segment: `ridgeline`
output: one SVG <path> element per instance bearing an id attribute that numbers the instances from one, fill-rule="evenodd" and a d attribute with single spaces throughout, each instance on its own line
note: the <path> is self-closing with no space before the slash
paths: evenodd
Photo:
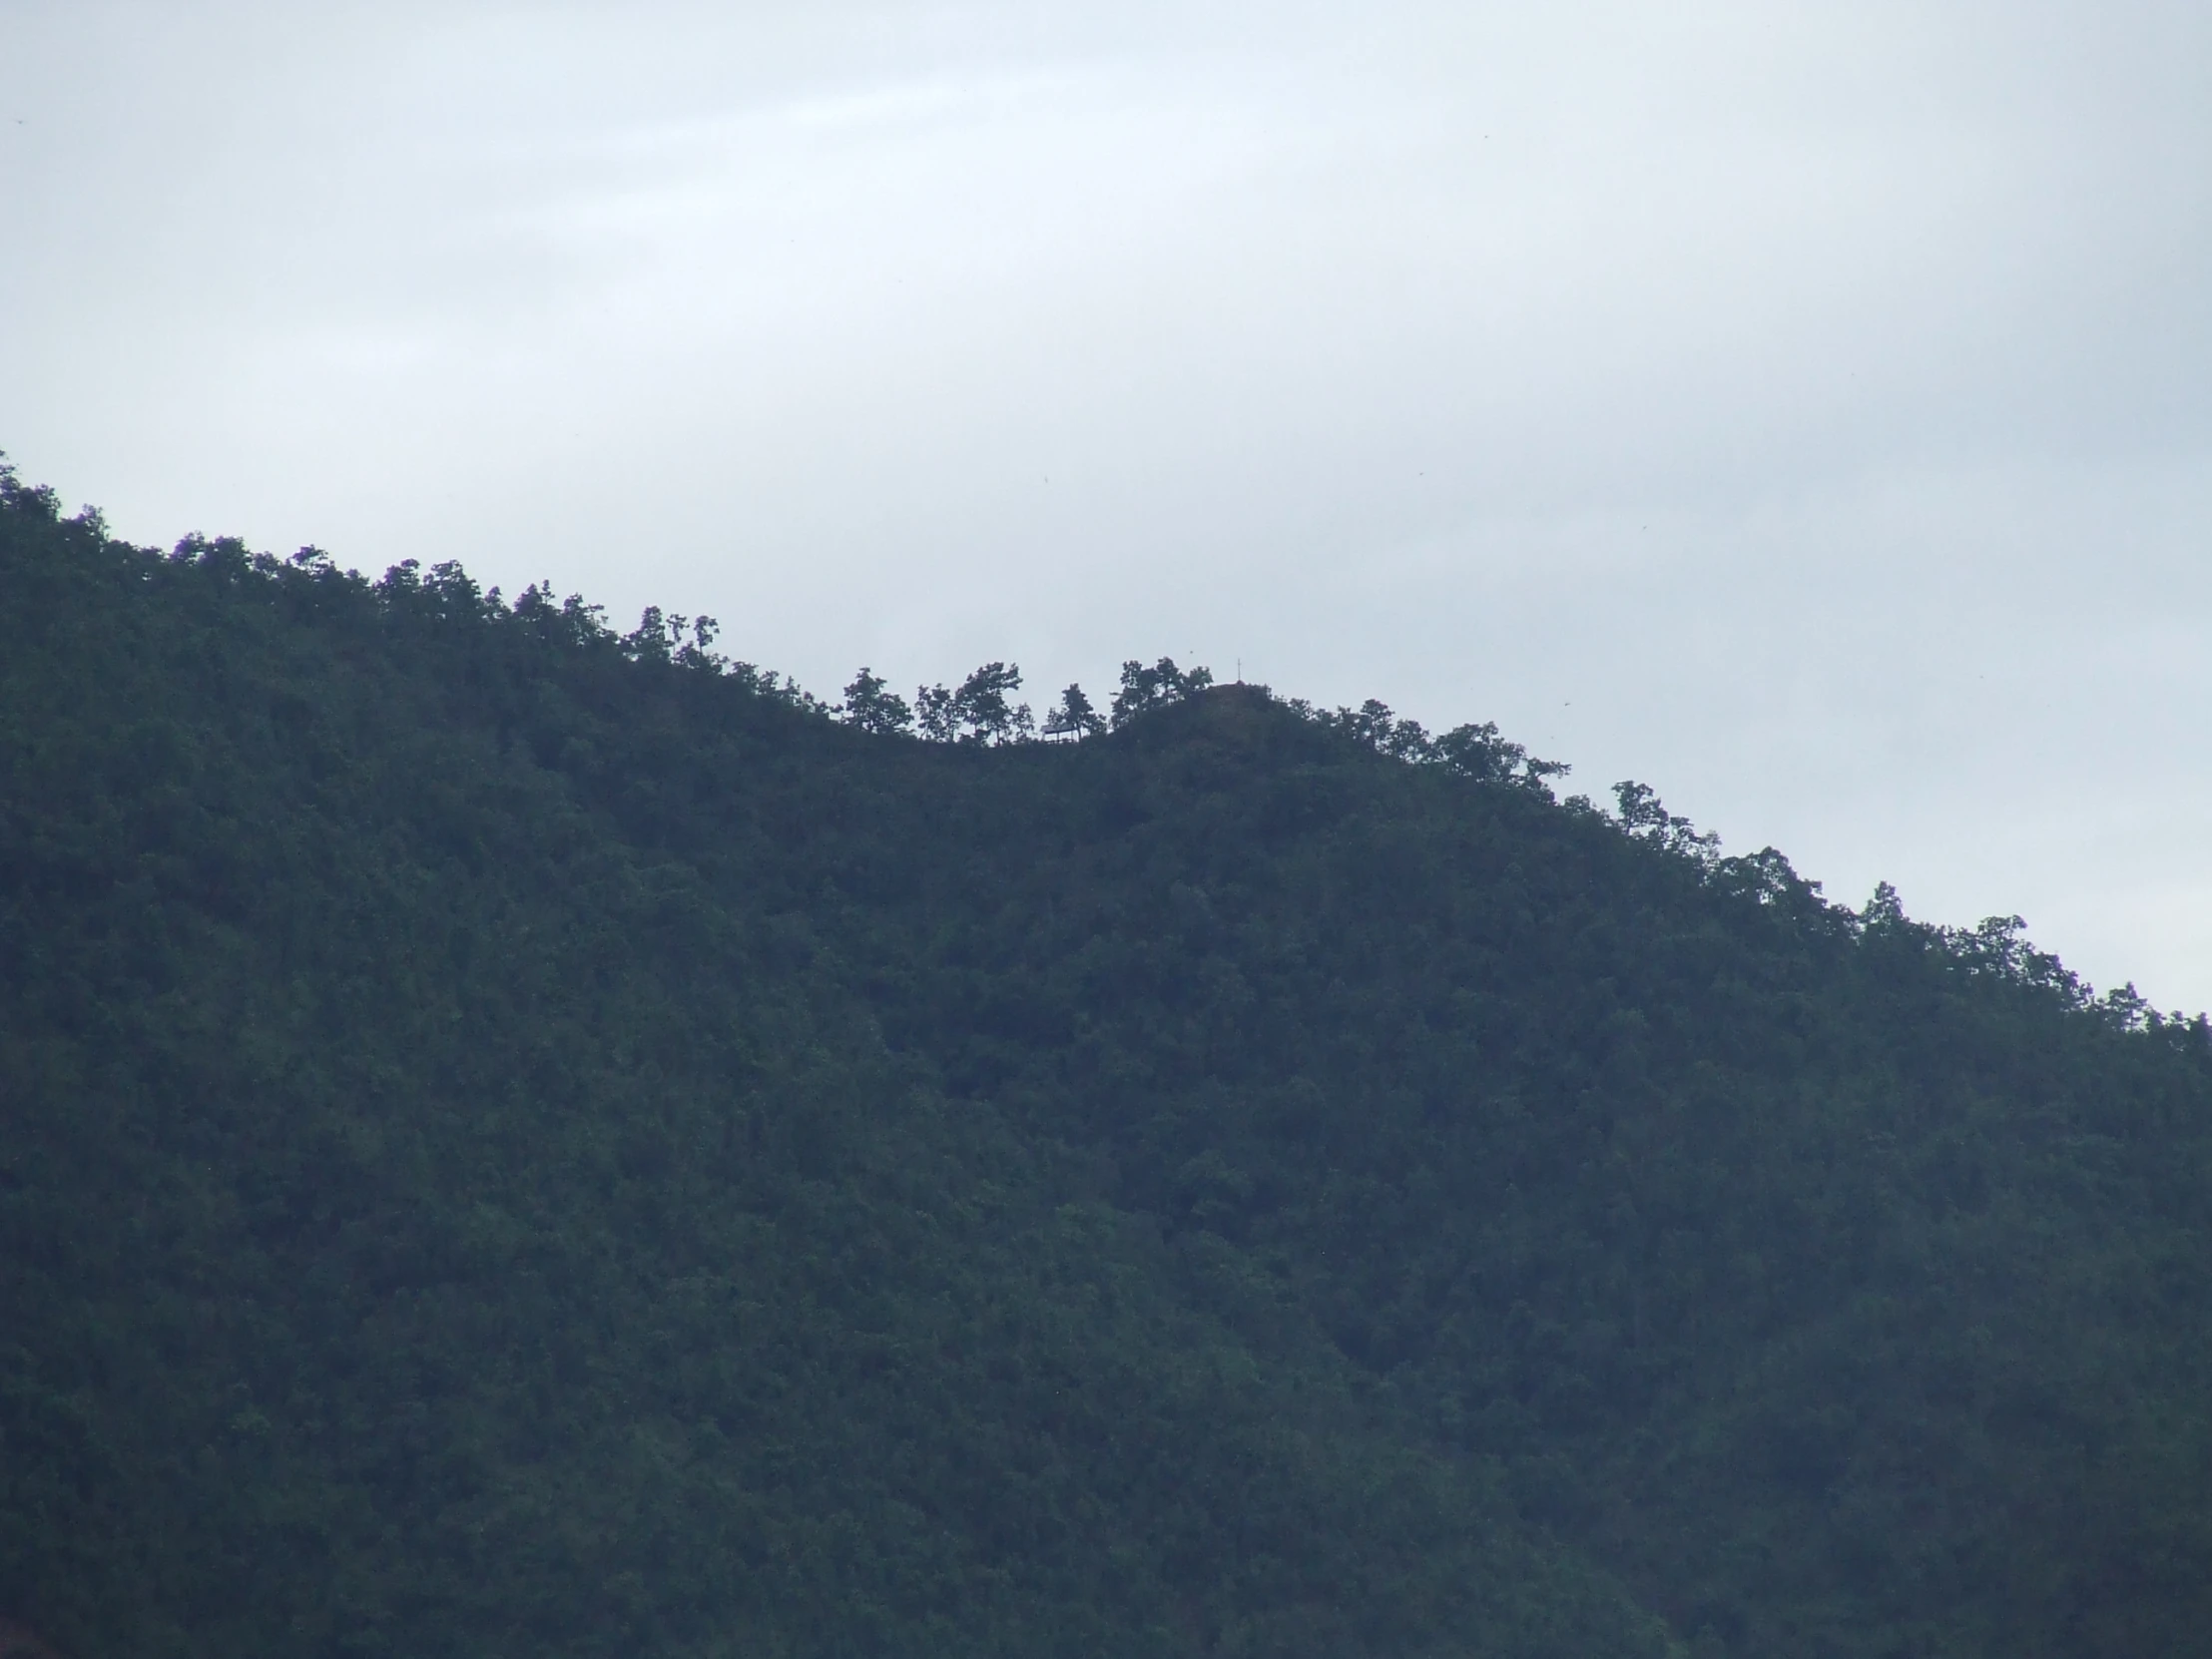
<path id="1" fill-rule="evenodd" d="M 629 636 L 535 588 L 510 604 L 449 566 L 364 580 L 309 552 L 281 562 L 219 540 L 141 551 L 0 471 L 0 1637 L 83 1659 L 835 1656 L 2136 1656 L 2212 1649 L 2212 1041 L 2205 1026 L 2086 988 L 2004 920 L 1956 931 L 1829 902 L 1776 852 L 1730 858 L 1633 784 L 1602 812 L 1487 726 L 1432 737 L 1378 706 L 1328 713 L 1176 668 L 1130 664 L 1110 719 L 1066 697 L 1038 737 L 1004 664 L 905 703 L 864 671 L 836 710 L 714 650 L 712 626 L 653 613 Z"/>

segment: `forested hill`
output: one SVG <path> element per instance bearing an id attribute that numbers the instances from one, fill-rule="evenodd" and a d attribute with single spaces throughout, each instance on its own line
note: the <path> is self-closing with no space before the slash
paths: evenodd
<path id="1" fill-rule="evenodd" d="M 0 1613 L 71 1659 L 615 1655 L 2039 1656 L 2212 1652 L 2212 1049 L 2205 1026 L 2090 993 L 2004 922 L 1961 933 L 1828 903 L 1776 853 L 1729 859 L 1635 787 L 1600 812 L 1486 726 L 1433 738 L 1376 708 L 1330 715 L 1164 665 L 1131 665 L 1111 720 L 1066 697 L 1033 741 L 999 665 L 904 704 L 864 673 L 833 712 L 659 613 L 627 636 L 537 590 L 506 604 L 449 567 L 364 581 L 311 554 L 280 563 L 224 541 L 136 551 L 8 476 L 0 509 Z"/>

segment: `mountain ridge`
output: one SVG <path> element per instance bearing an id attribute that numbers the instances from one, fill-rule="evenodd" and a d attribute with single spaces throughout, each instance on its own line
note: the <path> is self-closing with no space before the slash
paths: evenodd
<path id="1" fill-rule="evenodd" d="M 1252 688 L 1176 685 L 1081 743 L 933 743 L 859 730 L 661 614 L 619 638 L 579 601 L 485 596 L 455 566 L 365 579 L 204 538 L 165 556 L 126 547 L 9 477 L 0 493 L 0 578 L 17 638 L 0 669 L 1 1119 L 0 1607 L 74 1654 L 259 1652 L 1915 1653 L 2195 1651 L 2207 1616 L 2205 1237 L 2212 1069 L 2204 1026 L 2090 992 L 2005 920 L 1960 932 L 1829 904 L 1774 851 L 1730 859 L 1634 785 L 1613 815 L 1551 797 L 1549 770 L 1483 727 L 1435 740 L 1380 708 L 1323 714 Z"/>

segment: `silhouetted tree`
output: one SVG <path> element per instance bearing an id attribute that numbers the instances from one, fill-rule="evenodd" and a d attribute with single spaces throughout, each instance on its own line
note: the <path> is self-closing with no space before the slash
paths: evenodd
<path id="1" fill-rule="evenodd" d="M 920 735 L 930 742 L 947 743 L 955 741 L 959 731 L 959 717 L 954 693 L 941 684 L 918 687 L 914 707 L 915 724 Z"/>
<path id="2" fill-rule="evenodd" d="M 1163 657 L 1149 667 L 1136 660 L 1125 661 L 1121 670 L 1121 688 L 1112 702 L 1112 726 L 1117 730 L 1140 715 L 1189 697 L 1213 684 L 1211 671 L 1202 667 L 1184 673 L 1171 658 Z"/>
<path id="3" fill-rule="evenodd" d="M 1709 864 L 1717 857 L 1718 835 L 1698 832 L 1689 820 L 1669 813 L 1650 786 L 1632 781 L 1621 781 L 1613 786 L 1623 830 L 1636 838 L 1701 864 Z"/>
<path id="4" fill-rule="evenodd" d="M 1097 713 L 1080 685 L 1071 683 L 1064 691 L 1059 704 L 1046 719 L 1042 729 L 1044 737 L 1080 739 L 1095 735 L 1105 729 L 1105 722 Z"/>
<path id="5" fill-rule="evenodd" d="M 1478 724 L 1464 724 L 1434 738 L 1429 745 L 1429 759 L 1449 771 L 1478 782 L 1517 785 L 1549 798 L 1548 779 L 1566 776 L 1571 769 L 1565 764 L 1531 758 L 1523 746 L 1502 738 L 1494 721 Z"/>
<path id="6" fill-rule="evenodd" d="M 968 676 L 953 695 L 952 708 L 961 729 L 957 741 L 975 744 L 996 745 L 1021 741 L 1034 734 L 1034 721 L 1028 706 L 1011 704 L 1010 696 L 1020 688 L 1022 676 L 1017 666 L 995 661 L 979 667 Z"/>
<path id="7" fill-rule="evenodd" d="M 905 700 L 888 691 L 884 681 L 864 665 L 844 690 L 840 712 L 844 723 L 874 735 L 905 733 L 914 723 L 913 711 Z"/>

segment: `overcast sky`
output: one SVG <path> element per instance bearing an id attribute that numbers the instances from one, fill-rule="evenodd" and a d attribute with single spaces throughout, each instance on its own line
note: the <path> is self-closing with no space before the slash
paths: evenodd
<path id="1" fill-rule="evenodd" d="M 510 592 L 541 577 L 630 618 L 648 601 L 722 618 L 725 647 L 830 696 L 865 662 L 903 688 L 1013 658 L 1040 706 L 1070 678 L 1109 692 L 1121 659 L 1170 654 L 1330 704 L 1376 696 L 1434 727 L 1492 718 L 1595 795 L 1632 776 L 1741 852 L 1772 842 L 1847 901 L 1893 878 L 1914 915 L 1956 923 L 2008 912 L 2102 987 L 2131 979 L 2161 1007 L 2212 1005 L 2212 7 L 2196 4 L 1203 4 L 199 5 L 0 2 L 0 450 L 137 542 L 232 532 L 279 553 L 311 541 L 359 568 L 454 558 Z"/>

